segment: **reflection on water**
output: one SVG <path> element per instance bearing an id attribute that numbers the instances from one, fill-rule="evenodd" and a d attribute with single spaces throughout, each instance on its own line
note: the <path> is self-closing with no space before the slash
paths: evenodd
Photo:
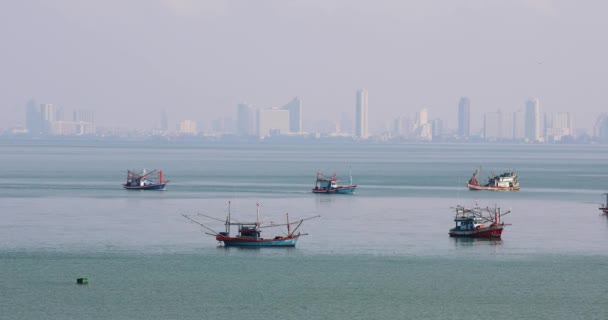
<path id="1" fill-rule="evenodd" d="M 483 245 L 498 246 L 503 244 L 503 241 L 501 239 L 491 238 L 473 238 L 455 237 L 451 237 L 452 240 L 455 246 L 468 246 Z"/>

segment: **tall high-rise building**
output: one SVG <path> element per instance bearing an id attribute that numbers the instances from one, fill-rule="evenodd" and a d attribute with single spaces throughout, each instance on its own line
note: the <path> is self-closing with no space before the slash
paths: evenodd
<path id="1" fill-rule="evenodd" d="M 524 140 L 526 136 L 525 134 L 526 132 L 526 116 L 525 112 L 521 110 L 518 110 L 513 113 L 513 121 L 512 125 L 513 125 L 512 139 L 518 141 Z"/>
<path id="2" fill-rule="evenodd" d="M 431 121 L 431 131 L 433 139 L 434 140 L 435 140 L 442 135 L 443 135 L 444 131 L 444 127 L 443 120 L 439 119 L 441 118 L 436 118 Z"/>
<path id="3" fill-rule="evenodd" d="M 526 102 L 526 118 L 525 135 L 526 139 L 532 142 L 536 142 L 540 140 L 540 122 L 539 99 L 531 99 Z"/>
<path id="4" fill-rule="evenodd" d="M 414 126 L 414 132 L 415 138 L 424 141 L 432 141 L 432 127 L 428 119 L 428 112 L 426 108 L 422 108 L 416 115 L 416 120 Z"/>
<path id="5" fill-rule="evenodd" d="M 289 127 L 290 132 L 294 133 L 298 133 L 302 132 L 301 113 L 301 107 L 302 103 L 299 97 L 295 97 L 287 104 L 281 108 L 289 111 Z"/>
<path id="6" fill-rule="evenodd" d="M 365 89 L 361 89 L 356 91 L 356 111 L 355 132 L 355 136 L 362 139 L 368 139 L 368 91 Z"/>
<path id="7" fill-rule="evenodd" d="M 73 112 L 73 121 L 76 122 L 86 122 L 93 123 L 95 122 L 94 117 L 94 110 L 88 109 L 78 109 Z"/>
<path id="8" fill-rule="evenodd" d="M 42 122 L 42 127 L 43 127 L 42 131 L 44 134 L 48 134 L 51 132 L 53 124 L 56 120 L 56 110 L 53 104 L 41 104 L 40 107 L 40 111 Z"/>
<path id="9" fill-rule="evenodd" d="M 169 127 L 168 122 L 168 117 L 166 108 L 161 110 L 160 121 L 160 127 L 163 132 L 168 132 Z"/>
<path id="10" fill-rule="evenodd" d="M 237 105 L 237 134 L 243 136 L 254 135 L 257 130 L 255 126 L 256 123 L 255 118 L 255 114 L 252 106 L 246 103 L 241 103 Z"/>
<path id="11" fill-rule="evenodd" d="M 43 133 L 43 124 L 41 112 L 39 107 L 33 99 L 30 99 L 26 105 L 26 124 L 29 134 L 35 135 L 39 135 Z"/>
<path id="12" fill-rule="evenodd" d="M 466 137 L 470 136 L 470 99 L 467 97 L 462 97 L 459 102 L 458 109 L 458 135 L 462 137 Z"/>
<path id="13" fill-rule="evenodd" d="M 568 136 L 572 135 L 572 126 L 570 114 L 566 112 L 558 112 L 550 115 L 546 115 L 545 132 L 545 141 L 556 142 L 560 141 L 564 136 Z"/>
<path id="14" fill-rule="evenodd" d="M 598 117 L 595 124 L 593 129 L 594 131 L 594 137 L 603 143 L 607 143 L 608 141 L 608 113 L 603 113 L 598 116 Z"/>

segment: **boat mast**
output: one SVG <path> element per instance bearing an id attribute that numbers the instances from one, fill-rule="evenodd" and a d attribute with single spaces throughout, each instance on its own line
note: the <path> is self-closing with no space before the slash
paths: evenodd
<path id="1" fill-rule="evenodd" d="M 225 226 L 226 226 L 226 233 L 228 237 L 230 232 L 230 228 L 231 216 L 230 218 L 231 212 L 230 208 L 231 206 L 231 201 L 229 201 L 229 208 L 228 215 Z"/>
<path id="2" fill-rule="evenodd" d="M 286 213 L 287 224 L 288 236 L 290 233 L 290 227 L 288 213 Z"/>
<path id="3" fill-rule="evenodd" d="M 256 203 L 256 226 L 259 226 L 259 203 Z"/>

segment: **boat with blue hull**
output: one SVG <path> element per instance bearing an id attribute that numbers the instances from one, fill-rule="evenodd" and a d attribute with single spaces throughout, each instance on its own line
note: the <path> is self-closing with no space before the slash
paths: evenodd
<path id="1" fill-rule="evenodd" d="M 190 217 L 186 215 L 181 214 L 186 218 L 195 223 L 212 232 L 207 234 L 215 236 L 216 240 L 222 243 L 226 247 L 240 247 L 249 248 L 272 247 L 295 247 L 300 237 L 308 234 L 296 233 L 296 232 L 305 220 L 316 218 L 320 216 L 310 217 L 293 222 L 289 222 L 289 215 L 286 213 L 287 221 L 285 224 L 277 224 L 271 223 L 265 226 L 259 222 L 259 205 L 258 203 L 256 214 L 257 218 L 255 222 L 236 222 L 231 218 L 230 209 L 228 211 L 228 215 L 225 221 L 211 217 L 207 217 L 216 220 L 223 221 L 225 226 L 225 231 L 221 232 L 216 232 L 210 228 Z M 263 238 L 261 234 L 264 228 L 274 227 L 279 226 L 287 226 L 287 234 L 268 238 Z M 231 226 L 236 226 L 238 231 L 236 236 L 231 236 Z"/>
<path id="2" fill-rule="evenodd" d="M 139 173 L 128 169 L 126 183 L 122 185 L 124 189 L 131 190 L 164 190 L 166 186 L 169 181 L 164 179 L 164 175 L 162 170 L 153 170 L 147 173 L 145 169 Z M 157 177 L 155 179 L 151 177 L 153 173 L 157 173 Z"/>
<path id="3" fill-rule="evenodd" d="M 317 173 L 316 181 L 315 186 L 312 190 L 313 193 L 328 194 L 353 194 L 358 186 L 352 184 L 352 175 L 350 176 L 350 185 L 340 185 L 336 174 L 330 177 L 325 176 L 321 173 Z"/>

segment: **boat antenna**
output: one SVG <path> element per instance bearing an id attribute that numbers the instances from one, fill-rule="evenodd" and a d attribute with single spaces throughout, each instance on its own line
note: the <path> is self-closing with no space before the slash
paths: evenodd
<path id="1" fill-rule="evenodd" d="M 229 201 L 228 206 L 228 215 L 225 226 L 226 226 L 226 232 L 228 236 L 230 232 L 231 212 L 231 201 Z"/>
<path id="2" fill-rule="evenodd" d="M 256 226 L 260 227 L 259 226 L 259 203 L 256 203 Z"/>

